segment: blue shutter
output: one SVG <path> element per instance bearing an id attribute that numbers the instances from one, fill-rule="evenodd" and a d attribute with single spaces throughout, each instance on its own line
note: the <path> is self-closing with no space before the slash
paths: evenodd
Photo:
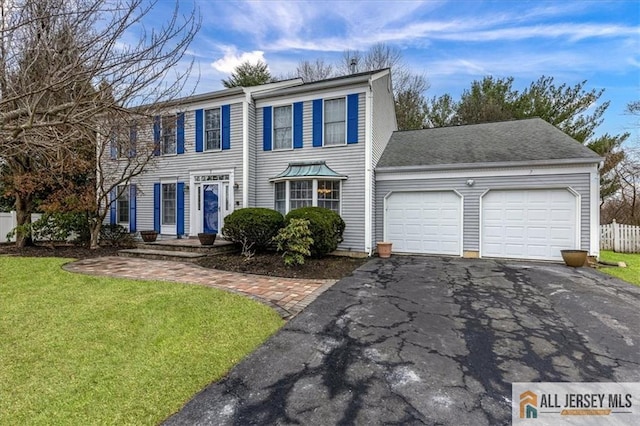
<path id="1" fill-rule="evenodd" d="M 184 120 L 185 116 L 184 112 L 182 112 L 177 114 L 177 154 L 184 154 L 185 150 L 185 143 L 184 124 Z"/>
<path id="2" fill-rule="evenodd" d="M 358 94 L 351 94 L 347 96 L 347 144 L 351 144 L 358 143 L 358 116 L 359 98 Z"/>
<path id="3" fill-rule="evenodd" d="M 153 131 L 154 137 L 154 155 L 159 157 L 160 153 L 160 148 L 161 126 L 161 121 L 160 116 L 155 116 L 154 119 L 154 127 Z"/>
<path id="4" fill-rule="evenodd" d="M 132 158 L 136 157 L 137 143 L 137 129 L 136 125 L 132 125 L 129 130 L 129 157 Z"/>
<path id="5" fill-rule="evenodd" d="M 268 151 L 272 150 L 272 107 L 264 107 L 263 110 L 263 150 Z"/>
<path id="6" fill-rule="evenodd" d="M 196 152 L 203 152 L 204 145 L 203 142 L 203 117 L 204 113 L 202 108 L 195 111 L 195 146 Z"/>
<path id="7" fill-rule="evenodd" d="M 230 132 L 231 128 L 230 121 L 230 105 L 223 105 L 221 109 L 222 133 L 222 150 L 226 150 L 230 149 Z"/>
<path id="8" fill-rule="evenodd" d="M 161 228 L 160 216 L 161 188 L 161 183 L 154 183 L 154 230 L 160 234 Z"/>
<path id="9" fill-rule="evenodd" d="M 293 104 L 293 148 L 303 148 L 303 102 L 298 102 Z"/>
<path id="10" fill-rule="evenodd" d="M 323 123 L 323 103 L 322 99 L 317 99 L 312 102 L 313 107 L 312 116 L 313 127 L 312 134 L 312 143 L 314 147 L 322 147 Z"/>
<path id="11" fill-rule="evenodd" d="M 110 197 L 109 195 L 110 203 L 110 224 L 114 226 L 117 222 L 117 188 L 115 188 L 110 191 Z"/>
<path id="12" fill-rule="evenodd" d="M 129 232 L 136 232 L 136 202 L 137 190 L 135 184 L 130 184 L 130 192 L 129 205 L 130 209 L 129 214 Z"/>
<path id="13" fill-rule="evenodd" d="M 184 235 L 185 219 L 184 189 L 184 182 L 177 182 L 177 214 L 176 231 L 178 236 Z"/>

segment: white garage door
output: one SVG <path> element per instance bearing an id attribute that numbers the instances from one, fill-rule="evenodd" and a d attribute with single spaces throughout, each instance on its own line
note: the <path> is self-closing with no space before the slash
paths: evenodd
<path id="1" fill-rule="evenodd" d="M 452 191 L 439 191 L 437 192 L 401 192 L 393 193 L 387 198 L 386 205 L 385 220 L 386 230 L 385 239 L 393 243 L 393 252 L 461 255 L 461 197 Z"/>
<path id="2" fill-rule="evenodd" d="M 482 207 L 481 256 L 551 260 L 561 260 L 560 249 L 573 249 L 577 247 L 576 236 L 577 217 L 576 210 L 576 196 L 565 189 L 547 190 L 492 190 L 482 197 Z"/>

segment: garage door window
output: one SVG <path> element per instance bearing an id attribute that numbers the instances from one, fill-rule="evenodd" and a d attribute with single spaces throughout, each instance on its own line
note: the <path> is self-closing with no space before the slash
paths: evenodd
<path id="1" fill-rule="evenodd" d="M 292 210 L 303 207 L 314 206 L 326 208 L 334 211 L 340 215 L 341 193 L 341 180 L 329 180 L 309 179 L 307 180 L 294 180 L 278 182 L 274 184 L 274 209 L 283 214 L 285 214 Z"/>

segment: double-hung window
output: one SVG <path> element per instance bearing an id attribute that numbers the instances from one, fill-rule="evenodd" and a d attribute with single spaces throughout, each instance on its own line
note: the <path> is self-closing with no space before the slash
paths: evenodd
<path id="1" fill-rule="evenodd" d="M 346 143 L 346 102 L 345 98 L 339 98 L 337 99 L 325 100 L 324 105 L 324 146 L 343 145 Z"/>
<path id="2" fill-rule="evenodd" d="M 174 114 L 169 116 L 163 116 L 161 124 L 161 151 L 163 155 L 176 154 L 176 135 L 177 131 L 176 120 L 177 117 Z"/>
<path id="3" fill-rule="evenodd" d="M 274 149 L 291 149 L 293 144 L 292 125 L 292 106 L 290 105 L 274 107 L 273 130 Z"/>
<path id="4" fill-rule="evenodd" d="M 177 198 L 176 183 L 163 183 L 161 197 L 162 195 L 162 225 L 176 225 L 176 210 Z"/>
<path id="5" fill-rule="evenodd" d="M 296 180 L 289 182 L 290 188 L 290 210 L 307 206 L 311 206 L 313 202 L 313 180 Z"/>
<path id="6" fill-rule="evenodd" d="M 221 108 L 215 108 L 213 109 L 205 110 L 204 115 L 205 146 L 205 150 L 221 150 Z"/>
<path id="7" fill-rule="evenodd" d="M 334 211 L 340 214 L 340 181 L 336 180 L 319 180 L 317 183 L 317 206 L 326 208 Z"/>
<path id="8" fill-rule="evenodd" d="M 119 186 L 117 189 L 118 194 L 116 203 L 117 215 L 117 223 L 129 225 L 129 213 L 130 201 L 129 186 Z"/>

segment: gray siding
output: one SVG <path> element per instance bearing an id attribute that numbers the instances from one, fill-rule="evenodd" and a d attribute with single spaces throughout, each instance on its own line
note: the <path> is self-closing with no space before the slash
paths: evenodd
<path id="1" fill-rule="evenodd" d="M 395 106 L 391 85 L 391 78 L 389 74 L 373 81 L 372 86 L 372 150 L 372 167 L 374 170 L 388 143 L 393 131 L 397 130 L 397 125 L 395 113 Z M 371 239 L 374 246 L 376 241 L 376 224 L 379 216 L 377 207 L 375 171 L 372 175 L 372 189 L 371 208 L 373 224 L 371 228 L 372 235 Z M 382 238 L 381 234 L 378 238 Z"/>
<path id="2" fill-rule="evenodd" d="M 255 105 L 251 104 L 248 109 L 248 142 L 249 174 L 249 181 L 245 183 L 245 185 L 249 194 L 248 201 L 250 207 L 256 205 L 256 153 L 258 148 L 256 143 L 255 143 L 257 135 L 256 124 L 256 110 Z"/>
<path id="3" fill-rule="evenodd" d="M 142 176 L 133 181 L 137 186 L 138 193 L 137 200 L 137 226 L 138 230 L 153 229 L 153 184 L 163 179 L 175 179 L 189 185 L 190 171 L 207 170 L 234 170 L 235 182 L 240 182 L 240 188 L 233 193 L 236 204 L 242 201 L 242 191 L 245 185 L 241 184 L 242 174 L 242 103 L 233 103 L 231 107 L 231 116 L 230 120 L 231 128 L 230 149 L 221 151 L 195 152 L 195 110 L 201 106 L 185 111 L 185 153 L 180 155 L 162 156 L 157 157 L 155 164 Z M 190 191 L 185 191 L 185 234 L 190 232 Z"/>
<path id="4" fill-rule="evenodd" d="M 339 250 L 349 250 L 359 252 L 364 252 L 364 214 L 365 138 L 365 93 L 352 90 L 343 94 L 359 93 L 358 143 L 343 146 L 327 147 L 312 147 L 312 101 L 305 101 L 303 105 L 303 148 L 293 150 L 263 151 L 263 119 L 262 106 L 269 106 L 269 102 L 262 102 L 257 110 L 256 119 L 257 137 L 255 141 L 257 169 L 256 174 L 256 207 L 274 208 L 274 184 L 268 180 L 285 170 L 289 162 L 296 161 L 303 161 L 324 160 L 328 166 L 338 173 L 347 175 L 348 179 L 342 183 L 341 206 L 341 215 L 346 224 L 343 243 L 339 246 Z"/>
<path id="5" fill-rule="evenodd" d="M 588 251 L 590 247 L 590 175 L 587 173 L 517 176 L 474 177 L 471 171 L 468 176 L 457 178 L 415 179 L 387 181 L 378 181 L 376 187 L 376 200 L 378 208 L 375 225 L 377 238 L 382 240 L 384 233 L 384 196 L 393 191 L 430 190 L 457 190 L 463 197 L 464 203 L 463 226 L 463 250 L 480 250 L 480 198 L 488 189 L 521 189 L 570 187 L 581 196 L 580 226 L 581 248 Z M 465 184 L 468 179 L 472 179 L 476 182 L 471 188 Z"/>

